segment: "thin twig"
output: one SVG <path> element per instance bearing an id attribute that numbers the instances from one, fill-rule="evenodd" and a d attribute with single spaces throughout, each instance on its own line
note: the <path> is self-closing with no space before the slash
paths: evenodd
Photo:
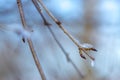
<path id="1" fill-rule="evenodd" d="M 32 0 L 33 3 L 41 16 L 43 20 L 45 25 L 50 25 L 46 20 L 43 14 L 42 15 L 42 10 L 41 10 L 39 5 L 36 0 Z"/>
<path id="2" fill-rule="evenodd" d="M 84 50 L 85 50 L 73 37 L 64 27 L 60 21 L 53 16 L 53 15 L 47 8 L 43 3 L 42 0 L 38 0 L 38 1 L 47 13 L 53 20 L 59 27 L 65 34 L 69 37 L 78 48 L 79 52 L 82 52 Z M 80 54 L 80 56 L 84 59 L 86 59 L 84 55 L 81 53 Z M 94 59 L 90 57 L 92 60 Z M 91 48 L 91 50 L 92 50 L 92 49 Z M 86 53 L 85 52 L 85 54 L 86 54 Z M 82 55 L 81 56 L 81 54 L 82 54 Z M 88 55 L 88 57 L 89 57 L 89 56 Z"/>
<path id="3" fill-rule="evenodd" d="M 51 28 L 52 27 L 47 26 L 54 39 L 64 54 L 68 62 L 70 62 L 76 70 L 82 79 L 83 77 L 84 79 L 84 77 L 75 64 L 72 60 L 69 55 L 65 50 L 58 40 Z"/>
<path id="4" fill-rule="evenodd" d="M 52 35 L 54 39 L 64 54 L 68 62 L 70 62 L 79 74 L 82 79 L 84 77 L 77 67 L 69 56 L 68 54 L 60 43 L 52 30 L 50 26 L 52 25 L 46 20 L 46 18 L 44 16 L 40 7 L 36 0 L 32 0 L 32 1 L 35 6 L 37 10 L 41 16 L 44 22 L 44 25 L 47 26 L 48 29 Z"/>
<path id="5" fill-rule="evenodd" d="M 32 40 L 29 38 L 27 38 L 27 41 L 29 45 L 29 47 L 31 51 L 33 57 L 36 65 L 40 74 L 40 75 L 42 79 L 42 80 L 46 80 L 46 78 L 40 63 L 36 53 L 33 46 Z M 27 27 L 27 26 L 24 15 L 24 12 L 23 12 L 21 0 L 17 0 L 17 2 L 18 6 L 21 19 L 22 23 L 22 24 L 25 30 Z"/>

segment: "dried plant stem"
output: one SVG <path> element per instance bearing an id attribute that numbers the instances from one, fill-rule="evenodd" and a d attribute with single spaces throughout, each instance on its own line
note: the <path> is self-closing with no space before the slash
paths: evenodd
<path id="1" fill-rule="evenodd" d="M 60 21 L 53 16 L 53 15 L 47 8 L 42 1 L 43 0 L 38 0 L 38 1 L 47 13 L 53 20 L 59 27 L 65 34 L 69 37 L 78 48 L 79 52 L 83 52 L 86 50 L 73 38 L 73 37 L 64 27 Z M 86 59 L 84 55 L 81 53 L 80 54 L 80 56 L 85 59 Z M 88 55 L 87 53 L 88 58 L 89 57 L 93 60 L 95 59 L 89 56 Z M 85 54 L 86 54 L 86 53 L 85 52 Z"/>
<path id="2" fill-rule="evenodd" d="M 85 78 L 84 77 L 75 64 L 69 56 L 69 55 L 65 50 L 56 37 L 54 33 L 51 28 L 52 27 L 47 26 L 54 39 L 64 54 L 68 62 L 70 62 L 78 73 L 79 74 L 81 78 Z"/>
<path id="3" fill-rule="evenodd" d="M 42 15 L 42 10 L 41 10 L 39 5 L 36 0 L 32 0 L 33 3 L 41 16 L 43 20 L 45 25 L 50 25 L 46 20 L 43 14 Z"/>
<path id="4" fill-rule="evenodd" d="M 39 72 L 42 79 L 42 80 L 46 80 L 46 78 L 42 68 L 38 58 L 36 53 L 33 47 L 33 44 L 31 40 L 29 39 L 28 38 L 28 42 L 31 52 L 32 52 L 32 56 L 33 56 L 35 62 Z"/>
<path id="5" fill-rule="evenodd" d="M 32 40 L 29 38 L 27 39 L 29 46 L 29 47 L 31 51 L 33 57 L 36 65 L 40 74 L 40 75 L 42 79 L 42 80 L 46 80 L 46 78 L 40 63 L 36 53 L 33 46 Z M 19 10 L 22 23 L 22 24 L 25 30 L 27 27 L 27 26 L 24 15 L 24 12 L 23 12 L 21 0 L 17 0 L 17 2 Z"/>
<path id="6" fill-rule="evenodd" d="M 77 67 L 69 56 L 68 54 L 58 40 L 51 28 L 51 24 L 48 22 L 44 16 L 40 7 L 36 0 L 32 0 L 32 1 L 35 6 L 37 10 L 41 16 L 43 20 L 45 25 L 46 25 L 53 37 L 56 42 L 64 54 L 68 62 L 70 62 L 79 74 L 82 79 L 84 77 Z"/>
<path id="7" fill-rule="evenodd" d="M 38 0 L 39 2 L 48 14 L 59 27 L 61 29 L 62 29 L 63 32 L 73 41 L 76 45 L 77 46 L 81 48 L 81 46 L 79 46 L 78 42 L 72 37 L 73 36 L 69 34 L 67 30 L 63 27 L 62 23 L 53 16 L 52 14 L 43 3 L 42 0 Z"/>

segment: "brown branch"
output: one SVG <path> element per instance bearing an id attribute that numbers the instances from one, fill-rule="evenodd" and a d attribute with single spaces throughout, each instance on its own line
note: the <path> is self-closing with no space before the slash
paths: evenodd
<path id="1" fill-rule="evenodd" d="M 58 19 L 55 18 L 51 12 L 47 9 L 47 7 L 43 4 L 42 0 L 38 0 L 38 1 L 47 13 L 58 26 L 73 42 L 78 48 L 80 55 L 83 59 L 86 59 L 82 52 L 84 52 L 85 51 L 85 48 L 82 47 L 64 27 L 61 22 Z M 92 57 L 88 56 L 90 58 L 93 60 L 93 58 Z M 94 50 L 90 49 L 91 50 L 94 51 Z M 89 49 L 89 48 L 88 48 Z M 80 52 L 81 52 L 81 53 Z M 85 53 L 86 54 L 86 53 Z M 88 55 L 88 54 L 87 54 Z"/>
<path id="2" fill-rule="evenodd" d="M 32 40 L 29 38 L 27 38 L 27 39 L 29 46 L 30 49 L 33 57 L 38 70 L 42 79 L 42 80 L 46 80 L 46 78 L 40 63 L 36 53 L 33 46 Z M 24 15 L 24 12 L 23 12 L 21 0 L 17 0 L 17 2 L 18 6 L 21 19 L 22 23 L 22 24 L 25 30 L 27 27 L 27 26 Z"/>
<path id="3" fill-rule="evenodd" d="M 40 7 L 36 0 L 32 0 L 32 1 L 35 6 L 37 10 L 41 16 L 44 22 L 44 25 L 47 26 L 48 29 L 52 35 L 54 39 L 64 54 L 68 62 L 70 62 L 79 74 L 82 79 L 84 77 L 77 67 L 69 56 L 68 54 L 60 43 L 59 41 L 52 30 L 50 26 L 52 25 L 46 20 L 46 18 L 44 16 Z"/>

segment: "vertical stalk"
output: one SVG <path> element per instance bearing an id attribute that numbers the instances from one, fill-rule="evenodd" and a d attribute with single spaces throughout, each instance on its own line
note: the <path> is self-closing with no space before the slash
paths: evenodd
<path id="1" fill-rule="evenodd" d="M 40 63 L 35 50 L 33 46 L 32 40 L 29 38 L 27 38 L 27 41 L 29 45 L 29 47 L 31 51 L 33 57 L 38 70 L 42 79 L 42 80 L 46 80 L 46 78 Z M 21 19 L 24 30 L 25 28 L 26 30 L 27 26 L 24 15 L 24 12 L 23 12 L 21 0 L 17 0 L 17 2 L 18 6 Z"/>

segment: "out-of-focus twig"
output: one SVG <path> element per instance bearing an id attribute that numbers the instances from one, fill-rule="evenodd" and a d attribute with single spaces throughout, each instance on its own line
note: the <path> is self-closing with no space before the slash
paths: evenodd
<path id="1" fill-rule="evenodd" d="M 40 74 L 40 75 L 42 79 L 42 80 L 46 80 L 46 78 L 40 63 L 36 53 L 33 46 L 32 40 L 29 38 L 27 38 L 27 41 L 29 45 L 29 47 L 31 51 L 33 57 L 36 65 Z M 24 12 L 23 12 L 21 0 L 17 0 L 17 2 L 18 6 L 21 19 L 22 23 L 22 24 L 25 30 L 27 27 L 27 26 L 24 15 Z"/>
<path id="2" fill-rule="evenodd" d="M 69 56 L 68 54 L 63 47 L 55 35 L 51 28 L 51 24 L 48 22 L 44 16 L 40 7 L 36 0 L 32 0 L 32 1 L 35 6 L 37 10 L 41 16 L 44 22 L 44 25 L 47 26 L 47 27 L 52 35 L 54 39 L 64 54 L 68 62 L 70 62 L 79 74 L 82 79 L 83 77 L 83 75 L 82 74 L 72 60 Z"/>
<path id="3" fill-rule="evenodd" d="M 61 22 L 58 19 L 55 18 L 51 12 L 47 9 L 47 7 L 44 5 L 44 3 L 42 2 L 42 0 L 38 0 L 38 1 L 47 13 L 59 27 L 73 42 L 78 48 L 80 55 L 83 59 L 86 59 L 86 57 L 83 55 L 84 52 L 86 54 L 86 49 L 82 47 L 75 39 L 64 27 Z M 94 58 L 89 56 L 88 57 L 90 57 L 91 59 L 94 60 Z M 91 51 L 94 51 L 94 50 L 90 49 Z M 89 49 L 89 48 L 88 48 Z M 96 50 L 96 49 L 95 50 Z M 88 55 L 88 54 L 87 54 Z"/>
<path id="4" fill-rule="evenodd" d="M 14 78 L 16 79 L 14 80 L 21 80 L 20 73 L 14 64 L 10 62 L 12 60 L 8 60 L 10 59 L 6 56 L 9 56 L 4 53 L 2 56 L 3 56 L 4 62 L 6 65 L 6 66 L 10 72 L 11 73 L 12 73 Z"/>
<path id="5" fill-rule="evenodd" d="M 64 54 L 68 62 L 70 62 L 76 70 L 81 78 L 84 78 L 83 74 L 81 73 L 75 64 L 72 60 L 69 55 L 65 50 L 61 44 L 58 40 L 51 28 L 52 27 L 47 26 L 54 39 Z"/>
<path id="6" fill-rule="evenodd" d="M 41 16 L 43 20 L 45 25 L 50 26 L 51 24 L 47 22 L 47 21 L 42 13 L 42 10 L 41 10 L 39 5 L 36 0 L 32 0 L 33 3 L 35 7 Z"/>

